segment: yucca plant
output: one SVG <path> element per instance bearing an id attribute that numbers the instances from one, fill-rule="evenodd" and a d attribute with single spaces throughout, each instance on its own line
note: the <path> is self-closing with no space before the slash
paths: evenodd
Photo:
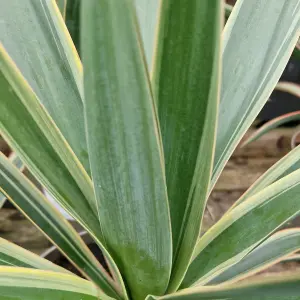
<path id="1" fill-rule="evenodd" d="M 0 190 L 23 211 L 25 215 L 44 232 L 82 273 L 83 279 L 56 265 L 4 240 L 0 240 L 0 299 L 70 299 L 74 300 L 117 299 L 300 299 L 300 273 L 256 282 L 239 281 L 298 250 L 300 246 L 300 229 L 291 229 L 272 234 L 278 228 L 300 212 L 300 170 L 291 171 L 300 158 L 300 147 L 296 148 L 263 175 L 212 228 L 199 238 L 203 214 L 209 194 L 231 154 L 273 90 L 297 42 L 300 24 L 300 0 L 238 0 L 223 31 L 223 2 L 219 0 L 148 0 L 86 0 L 81 2 L 81 49 L 83 68 L 68 33 L 56 2 L 52 0 L 0 0 L 1 34 L 0 118 L 1 134 L 37 179 L 74 218 L 88 231 L 102 251 L 107 261 L 109 274 L 99 263 L 67 221 L 4 155 L 0 156 Z"/>

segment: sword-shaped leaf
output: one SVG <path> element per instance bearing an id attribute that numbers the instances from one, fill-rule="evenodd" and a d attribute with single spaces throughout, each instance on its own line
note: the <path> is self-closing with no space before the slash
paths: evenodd
<path id="1" fill-rule="evenodd" d="M 93 188 L 91 180 L 50 117 L 16 67 L 11 59 L 0 45 L 0 64 L 1 68 L 0 79 L 0 93 L 1 97 L 0 106 L 0 129 L 1 133 L 5 139 L 26 165 L 32 173 L 44 186 L 62 205 L 69 213 L 84 225 L 101 235 L 99 223 L 96 213 L 96 205 Z"/>
<path id="2" fill-rule="evenodd" d="M 16 169 L 2 153 L 0 156 L 0 190 L 34 223 L 70 260 L 74 265 L 78 267 L 81 272 L 96 283 L 99 287 L 109 295 L 118 298 L 117 288 L 107 273 L 90 251 L 77 233 L 69 223 L 35 187 L 27 180 L 25 176 Z"/>
<path id="3" fill-rule="evenodd" d="M 226 214 L 199 239 L 194 253 L 193 258 L 181 287 L 184 288 L 196 284 L 204 284 L 211 280 L 232 265 L 239 261 L 275 230 L 300 212 L 300 203 L 299 199 L 300 187 L 300 170 L 297 170 L 254 195 L 236 207 Z"/>
<path id="4" fill-rule="evenodd" d="M 92 174 L 99 211 L 101 227 L 108 249 L 117 263 L 128 285 L 133 298 L 142 299 L 151 291 L 159 295 L 165 292 L 169 279 L 172 260 L 172 245 L 168 203 L 164 173 L 164 169 L 152 94 L 144 58 L 142 43 L 139 36 L 133 1 L 92 0 L 94 1 L 82 1 L 82 27 L 81 46 L 84 68 L 85 112 L 88 143 Z"/>
<path id="5" fill-rule="evenodd" d="M 258 0 L 239 0 L 235 6 L 226 24 L 223 36 L 223 62 L 221 95 L 215 158 L 211 186 L 211 190 L 225 165 L 244 134 L 251 124 L 269 97 L 276 85 L 298 40 L 300 31 L 300 0 L 284 0 L 280 1 Z"/>
<path id="6" fill-rule="evenodd" d="M 251 187 L 233 204 L 229 211 L 246 200 L 251 196 L 257 193 L 263 189 L 277 180 L 287 175 L 300 168 L 300 145 L 287 154 L 275 164 L 267 171 L 255 181 Z"/>
<path id="7" fill-rule="evenodd" d="M 71 275 L 48 271 L 13 267 L 0 267 L 0 300 L 16 299 L 29 300 L 78 300 L 110 300 L 114 299 L 102 292 L 91 282 L 80 278 L 74 275 Z"/>
<path id="8" fill-rule="evenodd" d="M 0 266 L 12 266 L 21 267 L 34 268 L 43 270 L 47 270 L 62 273 L 66 273 L 70 274 L 70 272 L 63 268 L 47 260 L 42 258 L 39 256 L 4 239 L 0 238 Z"/>
<path id="9" fill-rule="evenodd" d="M 11 153 L 9 157 L 10 161 L 20 170 L 23 171 L 24 167 L 25 167 L 23 163 L 20 159 L 15 153 Z M 4 205 L 6 198 L 6 196 L 0 192 L 0 208 Z"/>
<path id="10" fill-rule="evenodd" d="M 159 28 L 157 56 L 155 63 L 153 82 L 157 97 L 157 105 L 164 152 L 167 185 L 170 207 L 172 226 L 173 252 L 173 267 L 170 284 L 168 290 L 173 292 L 178 286 L 186 270 L 199 234 L 201 221 L 207 196 L 213 161 L 217 112 L 219 98 L 220 48 L 221 33 L 223 24 L 223 9 L 222 1 L 216 0 L 195 0 L 174 2 L 167 0 L 162 3 Z"/>
<path id="11" fill-rule="evenodd" d="M 66 12 L 67 0 L 56 0 L 56 3 L 64 19 L 65 19 L 66 15 Z M 70 0 L 72 1 L 74 0 Z"/>
<path id="12" fill-rule="evenodd" d="M 270 266 L 282 260 L 296 251 L 300 250 L 300 229 L 287 229 L 274 234 L 264 242 L 247 255 L 239 262 L 231 267 L 208 283 L 208 285 L 213 285 L 221 283 L 231 281 L 229 282 L 237 281 L 254 274 L 269 267 Z"/>
<path id="13" fill-rule="evenodd" d="M 1 21 L 0 26 L 0 39 L 8 53 L 12 58 L 20 71 L 50 115 L 62 133 L 85 168 L 89 173 L 89 165 L 84 126 L 82 95 L 82 67 L 78 55 L 67 30 L 61 15 L 54 0 L 27 0 L 23 1 L 15 0 L 0 0 L 0 17 Z"/>
<path id="14" fill-rule="evenodd" d="M 230 285 L 226 285 L 206 287 L 196 287 L 180 291 L 176 293 L 160 297 L 149 296 L 146 300 L 210 300 L 223 299 L 234 300 L 232 299 L 241 300 L 300 300 L 300 291 L 299 287 L 300 281 L 300 272 L 294 272 L 293 274 L 283 277 L 279 276 L 275 276 L 250 282 L 251 283 L 242 283 Z"/>

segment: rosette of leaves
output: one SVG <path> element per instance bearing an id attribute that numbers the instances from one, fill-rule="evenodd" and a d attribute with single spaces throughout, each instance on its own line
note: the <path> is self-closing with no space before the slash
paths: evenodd
<path id="1" fill-rule="evenodd" d="M 299 148 L 295 149 L 257 181 L 226 215 L 199 238 L 203 214 L 209 194 L 231 154 L 273 90 L 297 42 L 300 22 L 300 0 L 272 1 L 268 0 L 238 1 L 223 31 L 224 3 L 218 0 L 159 1 L 135 0 L 88 0 L 81 3 L 80 39 L 81 63 L 57 5 L 54 0 L 1 0 L 0 95 L 0 126 L 1 134 L 31 172 L 64 209 L 88 231 L 104 254 L 110 272 L 105 271 L 74 230 L 52 205 L 4 155 L 0 156 L 0 190 L 44 232 L 82 273 L 82 278 L 5 240 L 0 240 L 0 299 L 181 299 L 287 299 L 300 297 L 300 274 L 245 283 L 239 280 L 298 250 L 300 233 L 297 228 L 274 234 L 275 230 L 300 212 L 300 170 L 290 171 L 299 159 Z"/>

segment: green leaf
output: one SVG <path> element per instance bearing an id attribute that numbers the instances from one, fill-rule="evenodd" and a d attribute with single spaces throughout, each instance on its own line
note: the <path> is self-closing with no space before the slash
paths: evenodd
<path id="1" fill-rule="evenodd" d="M 56 3 L 60 11 L 63 18 L 65 19 L 66 15 L 66 12 L 67 0 L 56 0 Z"/>
<path id="2" fill-rule="evenodd" d="M 269 97 L 277 83 L 285 67 L 299 37 L 300 17 L 300 0 L 292 0 L 273 1 L 265 0 L 240 0 L 236 4 L 226 25 L 223 35 L 223 63 L 221 96 L 215 158 L 211 185 L 212 189 L 225 165 L 239 142 Z"/>
<path id="3" fill-rule="evenodd" d="M 12 152 L 9 156 L 10 161 L 20 170 L 23 171 L 24 167 L 25 167 L 23 163 L 20 159 L 16 154 Z M 6 196 L 0 192 L 0 210 L 1 208 L 4 204 L 6 200 Z"/>
<path id="4" fill-rule="evenodd" d="M 208 283 L 210 285 L 215 285 L 226 281 L 226 283 L 239 280 L 254 274 L 282 260 L 294 252 L 300 250 L 300 229 L 287 229 L 274 234 L 264 242 L 247 255 L 239 262 L 231 267 Z"/>
<path id="5" fill-rule="evenodd" d="M 267 122 L 257 130 L 245 140 L 241 146 L 243 147 L 256 140 L 273 129 L 278 127 L 281 125 L 291 121 L 295 121 L 300 120 L 300 111 L 296 111 L 282 115 Z"/>
<path id="6" fill-rule="evenodd" d="M 39 191 L 39 190 L 32 185 L 29 180 L 13 166 L 4 155 L 0 154 L 0 188 L 4 193 L 49 239 L 55 243 L 60 250 L 75 264 L 82 273 L 90 278 L 105 292 L 109 295 L 116 298 L 118 297 L 117 288 L 109 276 L 90 251 L 77 233 L 69 223 L 65 219 Z"/>
<path id="7" fill-rule="evenodd" d="M 32 268 L 47 270 L 55 272 L 65 273 L 70 274 L 70 272 L 63 268 L 58 266 L 47 260 L 42 258 L 41 257 L 14 244 L 4 239 L 0 238 L 0 266 L 12 266 Z"/>
<path id="8" fill-rule="evenodd" d="M 3 45 L 29 84 L 60 130 L 87 171 L 89 172 L 89 164 L 84 126 L 82 95 L 82 67 L 78 55 L 67 30 L 61 15 L 54 0 L 27 0 L 23 1 L 15 0 L 8 1 L 4 0 L 0 0 L 0 18 L 2 21 L 0 27 L 0 35 Z"/>
<path id="9" fill-rule="evenodd" d="M 294 58 L 298 60 L 300 60 L 300 44 L 299 40 L 300 42 L 299 38 L 296 46 L 293 51 L 292 56 L 292 58 Z M 225 4 L 225 18 L 228 19 L 233 9 L 233 6 L 226 3 Z"/>
<path id="10" fill-rule="evenodd" d="M 229 211 L 243 202 L 249 198 L 249 197 L 254 195 L 262 190 L 274 182 L 280 179 L 298 169 L 300 169 L 300 145 L 294 149 L 287 154 L 275 164 L 267 171 L 255 181 L 253 185 L 233 204 Z"/>
<path id="11" fill-rule="evenodd" d="M 294 274 L 282 277 L 283 276 L 274 276 L 266 279 L 262 279 L 249 283 L 241 283 L 233 285 L 226 285 L 206 287 L 196 287 L 180 291 L 176 293 L 160 297 L 149 296 L 146 300 L 154 300 L 158 299 L 163 300 L 183 300 L 214 299 L 212 300 L 218 299 L 261 300 L 300 300 L 300 291 L 299 287 L 300 281 L 300 273 L 293 272 Z"/>
<path id="12" fill-rule="evenodd" d="M 145 56 L 148 67 L 149 73 L 151 74 L 153 70 L 154 57 L 156 49 L 157 35 L 157 25 L 162 4 L 162 1 L 158 0 L 134 0 L 136 9 L 137 16 L 139 23 L 140 32 L 144 47 Z"/>
<path id="13" fill-rule="evenodd" d="M 233 209 L 224 216 L 202 236 L 198 242 L 194 253 L 193 258 L 181 287 L 184 288 L 196 284 L 204 284 L 240 260 L 276 229 L 295 216 L 300 213 L 300 203 L 299 199 L 300 187 L 300 170 L 298 170 L 276 182 L 250 198 Z"/>
<path id="14" fill-rule="evenodd" d="M 145 64 L 132 1 L 121 1 L 99 0 L 99 1 L 82 1 L 82 41 L 82 52 L 85 74 L 84 78 L 86 122 L 91 168 L 99 211 L 101 226 L 108 249 L 119 266 L 129 288 L 132 298 L 141 300 L 150 292 L 160 295 L 165 292 L 169 279 L 172 260 L 172 245 L 168 203 L 162 155 L 159 142 L 158 125 L 155 117 L 153 100 Z"/>
<path id="15" fill-rule="evenodd" d="M 177 2 L 169 1 L 163 1 L 161 12 L 158 39 L 158 46 L 153 79 L 156 96 L 164 153 L 167 185 L 171 214 L 173 246 L 173 269 L 168 291 L 173 291 L 177 289 L 185 273 L 198 237 L 211 174 L 215 138 L 217 111 L 219 96 L 219 80 L 220 68 L 219 64 L 221 31 L 223 24 L 223 9 L 222 2 L 218 0 L 193 0 Z"/>
<path id="16" fill-rule="evenodd" d="M 12 267 L 0 267 L 0 300 L 15 300 L 19 299 L 26 300 L 75 300 L 113 300 L 95 287 L 93 283 L 80 278 L 74 275 L 71 275 L 40 270 Z"/>
<path id="17" fill-rule="evenodd" d="M 2 47 L 0 47 L 0 65 L 1 69 L 0 80 L 0 132 L 6 140 L 26 165 L 32 173 L 61 204 L 65 209 L 85 227 L 97 234 L 101 239 L 101 233 L 98 219 L 96 215 L 96 205 L 93 188 L 91 180 L 63 137 L 47 113 L 39 102 L 29 86 Z"/>

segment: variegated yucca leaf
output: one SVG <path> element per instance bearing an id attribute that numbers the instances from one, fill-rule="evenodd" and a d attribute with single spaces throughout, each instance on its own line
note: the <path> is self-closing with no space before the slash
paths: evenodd
<path id="1" fill-rule="evenodd" d="M 300 0 L 284 1 L 255 0 L 251 1 L 237 1 L 223 32 L 223 56 L 222 85 L 218 124 L 215 159 L 211 184 L 211 189 L 216 182 L 227 161 L 243 136 L 269 97 L 276 85 L 298 40 L 300 31 Z"/>
<path id="2" fill-rule="evenodd" d="M 76 51 L 57 6 L 55 0 L 27 0 L 23 1 L 15 0 L 10 1 L 0 0 L 0 16 L 1 22 L 0 27 L 1 43 L 20 71 L 36 95 L 38 99 L 46 109 L 62 133 L 85 168 L 89 173 L 89 165 L 84 128 L 83 109 L 82 70 L 82 66 Z M 60 4 L 65 1 L 59 0 Z M 22 20 L 17 23 L 16 20 Z"/>
<path id="3" fill-rule="evenodd" d="M 242 260 L 225 271 L 208 283 L 209 285 L 213 285 L 225 282 L 228 283 L 228 281 L 233 282 L 243 279 L 261 271 L 283 260 L 288 257 L 292 254 L 300 249 L 300 229 L 291 229 L 283 230 L 273 235 L 252 251 L 242 259 Z"/>
<path id="4" fill-rule="evenodd" d="M 293 51 L 292 56 L 294 58 L 298 60 L 299 62 L 300 60 L 300 39 L 298 39 L 298 41 Z M 233 6 L 229 4 L 226 3 L 225 6 L 225 15 L 226 19 L 229 18 L 230 15 L 233 9 Z"/>
<path id="5" fill-rule="evenodd" d="M 56 265 L 48 260 L 44 259 L 39 256 L 16 245 L 4 239 L 0 238 L 0 266 L 13 266 L 18 267 L 38 269 L 45 270 L 62 273 L 66 273 L 71 274 L 70 272 L 63 268 Z"/>
<path id="6" fill-rule="evenodd" d="M 300 0 L 238 0 L 231 14 L 231 7 L 224 6 L 228 17 L 223 34 L 224 4 L 219 0 L 25 0 L 0 0 L 0 68 L 0 132 L 36 179 L 88 232 L 102 251 L 110 272 L 106 272 L 73 228 L 42 194 L 4 155 L 0 154 L 0 189 L 66 256 L 81 272 L 86 280 L 0 238 L 0 299 L 44 300 L 81 300 L 206 299 L 248 299 L 283 300 L 300 299 L 300 274 L 277 279 L 234 283 L 280 260 L 289 258 L 299 247 L 299 229 L 291 229 L 272 234 L 281 226 L 300 212 L 300 192 L 299 147 L 293 150 L 260 178 L 212 228 L 199 238 L 203 215 L 209 194 L 229 157 L 275 87 L 297 95 L 299 87 L 285 83 L 277 83 L 284 68 L 299 38 L 300 16 Z M 84 70 L 65 23 L 64 17 L 82 57 Z"/>
<path id="7" fill-rule="evenodd" d="M 49 238 L 72 262 L 76 266 L 89 278 L 95 282 L 109 295 L 114 296 L 118 296 L 116 290 L 118 290 L 109 276 L 83 242 L 77 233 L 65 219 L 50 203 L 17 169 L 12 166 L 4 155 L 0 153 L 0 189 L 10 200 L 14 199 L 14 204 Z M 111 259 L 111 264 L 115 263 Z"/>
<path id="8" fill-rule="evenodd" d="M 133 3 L 129 1 L 83 1 L 82 6 L 82 31 L 81 48 L 85 72 L 84 82 L 85 94 L 85 109 L 86 127 L 92 175 L 99 212 L 101 228 L 108 249 L 120 266 L 120 271 L 125 278 L 133 297 L 139 299 L 153 291 L 157 294 L 163 294 L 168 285 L 172 262 L 172 247 L 169 208 L 164 174 L 163 157 L 160 141 L 157 119 L 155 113 L 153 96 L 147 72 L 142 45 L 139 38 Z M 106 28 L 105 32 L 100 28 Z"/>
<path id="9" fill-rule="evenodd" d="M 161 6 L 156 55 L 154 63 L 152 80 L 154 93 L 156 100 L 164 155 L 166 179 L 171 217 L 173 248 L 173 267 L 168 291 L 173 291 L 177 289 L 184 275 L 200 232 L 200 226 L 207 197 L 213 161 L 220 84 L 220 37 L 223 24 L 222 2 L 218 0 L 194 0 L 179 4 L 172 1 L 164 1 Z"/>
<path id="10" fill-rule="evenodd" d="M 299 195 L 300 191 L 300 170 L 297 170 L 281 179 L 259 192 L 240 204 L 230 211 L 206 232 L 198 241 L 191 263 L 181 286 L 183 288 L 197 284 L 204 284 L 208 282 L 232 265 L 238 262 L 253 249 L 263 240 L 278 228 L 298 214 L 300 211 Z"/>
<path id="11" fill-rule="evenodd" d="M 226 299 L 249 300 L 296 300 L 300 299 L 300 292 L 299 288 L 300 278 L 300 272 L 282 278 L 279 276 L 275 276 L 264 279 L 259 279 L 253 282 L 230 285 L 225 285 L 205 287 L 194 287 L 180 291 L 176 293 L 160 297 L 149 296 L 146 300 L 201 300 L 199 299 L 208 300 Z"/>
<path id="12" fill-rule="evenodd" d="M 12 152 L 9 156 L 10 161 L 20 170 L 23 171 L 25 167 L 23 163 L 20 159 L 16 154 Z M 6 200 L 6 196 L 0 192 L 0 210 L 1 208 L 4 204 Z"/>
<path id="13" fill-rule="evenodd" d="M 74 275 L 60 273 L 48 271 L 15 267 L 0 267 L 0 286 L 1 290 L 0 297 L 1 300 L 15 299 L 30 300 L 51 300 L 55 299 L 60 300 L 109 300 L 113 299 L 101 291 L 91 282 Z"/>
<path id="14" fill-rule="evenodd" d="M 86 227 L 95 232 L 101 237 L 100 233 L 93 188 L 91 180 L 65 140 L 51 118 L 39 102 L 36 96 L 4 49 L 0 44 L 0 64 L 1 68 L 0 79 L 0 93 L 1 97 L 0 106 L 0 130 L 2 135 L 33 174 L 73 217 L 77 217 L 84 227 Z"/>
<path id="15" fill-rule="evenodd" d="M 252 186 L 237 200 L 231 208 L 231 209 L 235 207 L 246 200 L 251 196 L 262 190 L 277 180 L 283 177 L 300 168 L 300 146 L 298 146 L 282 158 L 260 177 L 256 180 Z"/>

